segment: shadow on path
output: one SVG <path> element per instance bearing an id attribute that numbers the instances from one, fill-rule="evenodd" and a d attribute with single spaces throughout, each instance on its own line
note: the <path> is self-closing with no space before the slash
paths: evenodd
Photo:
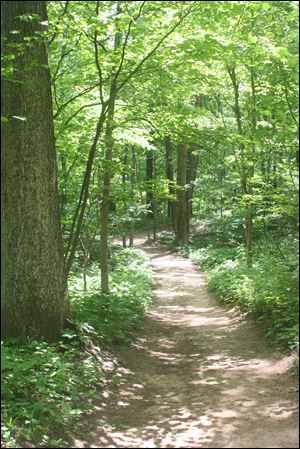
<path id="1" fill-rule="evenodd" d="M 120 351 L 117 356 L 127 371 L 121 384 L 109 400 L 104 397 L 91 415 L 80 423 L 84 436 L 74 436 L 73 447 L 100 448 L 186 448 L 190 447 L 223 448 L 289 448 L 298 447 L 298 419 L 296 395 L 294 391 L 295 379 L 289 372 L 293 357 L 277 358 L 265 343 L 259 329 L 250 321 L 222 308 L 208 291 L 203 273 L 187 259 L 173 253 L 158 245 L 142 245 L 141 248 L 151 257 L 154 268 L 156 285 L 154 291 L 153 305 L 148 313 L 140 336 L 127 351 Z"/>

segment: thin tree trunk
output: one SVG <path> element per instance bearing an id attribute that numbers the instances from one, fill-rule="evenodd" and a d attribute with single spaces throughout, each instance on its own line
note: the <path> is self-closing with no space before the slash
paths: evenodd
<path id="1" fill-rule="evenodd" d="M 154 212 L 153 201 L 153 167 L 154 163 L 153 161 L 154 157 L 153 150 L 148 150 L 146 156 L 146 197 L 147 211 L 148 209 L 147 216 L 147 222 L 148 236 L 150 239 L 151 235 L 150 231 L 153 226 L 153 216 Z"/>
<path id="2" fill-rule="evenodd" d="M 190 232 L 190 218 L 191 220 L 193 210 L 192 203 L 194 187 L 193 183 L 196 179 L 197 170 L 199 161 L 199 152 L 200 148 L 198 144 L 195 145 L 188 149 L 187 163 L 186 182 L 188 186 L 186 193 L 186 198 L 187 206 L 186 204 L 187 211 L 186 230 L 188 236 Z"/>
<path id="3" fill-rule="evenodd" d="M 132 162 L 130 174 L 130 198 L 131 206 L 133 209 L 134 205 L 134 187 L 136 179 L 136 158 L 135 149 L 133 145 L 132 147 Z M 131 211 L 130 231 L 129 238 L 129 246 L 133 246 L 134 240 L 134 232 L 135 220 L 134 211 Z"/>
<path id="4" fill-rule="evenodd" d="M 111 88 L 110 98 L 111 100 L 108 113 L 105 136 L 105 160 L 103 178 L 103 192 L 101 208 L 100 223 L 100 257 L 101 279 L 101 292 L 105 294 L 109 293 L 109 281 L 108 258 L 108 239 L 109 235 L 108 233 L 109 217 L 110 195 L 111 173 L 111 167 L 113 144 L 113 125 L 114 111 L 116 96 L 116 90 L 113 84 Z"/>
<path id="5" fill-rule="evenodd" d="M 248 173 L 246 165 L 245 151 L 245 147 L 243 141 L 240 145 L 241 163 L 240 165 L 241 169 L 240 177 L 243 197 L 244 197 L 246 202 L 245 207 L 245 246 L 246 250 L 247 266 L 250 267 L 252 266 L 253 256 L 253 223 L 251 201 L 248 195 L 252 195 L 252 189 L 248 179 Z M 234 67 L 227 67 L 232 83 L 234 91 L 235 102 L 235 106 L 234 108 L 238 131 L 239 135 L 243 136 L 242 122 L 242 118 L 239 103 L 239 84 L 236 78 L 236 73 Z"/>
<path id="6" fill-rule="evenodd" d="M 165 152 L 166 164 L 166 177 L 168 182 L 169 192 L 170 197 L 175 195 L 174 178 L 173 162 L 172 151 L 172 144 L 169 136 L 165 138 L 165 146 L 166 154 Z M 174 199 L 168 198 L 168 216 L 171 221 L 173 231 L 175 232 L 176 228 L 176 218 L 175 213 L 176 203 Z"/>
<path id="7" fill-rule="evenodd" d="M 126 183 L 127 171 L 127 148 L 125 148 L 124 160 L 123 163 L 124 165 L 122 173 L 122 177 L 123 193 L 125 196 L 123 203 L 123 211 L 127 212 L 126 211 L 128 205 L 127 204 L 127 199 L 126 201 L 127 193 L 127 187 Z M 126 248 L 127 244 L 127 240 L 126 223 L 121 224 L 122 232 L 122 242 L 123 248 Z"/>
<path id="8" fill-rule="evenodd" d="M 109 293 L 109 280 L 108 257 L 109 218 L 110 195 L 111 173 L 111 166 L 113 147 L 113 126 L 114 114 L 117 91 L 117 80 L 114 76 L 111 85 L 110 90 L 105 137 L 105 158 L 103 178 L 103 195 L 100 222 L 100 253 L 101 283 L 101 291 L 104 295 Z M 117 32 L 115 36 L 114 43 L 114 50 L 117 50 L 121 42 L 121 33 Z M 121 6 L 119 2 L 117 2 L 117 15 L 121 13 Z M 97 10 L 98 8 L 99 2 L 97 2 Z"/>
<path id="9" fill-rule="evenodd" d="M 185 144 L 178 144 L 177 149 L 178 153 L 177 166 L 177 214 L 176 237 L 176 242 L 180 244 L 186 244 L 188 239 L 187 230 L 187 212 L 186 193 L 185 189 L 187 172 L 187 148 Z"/>

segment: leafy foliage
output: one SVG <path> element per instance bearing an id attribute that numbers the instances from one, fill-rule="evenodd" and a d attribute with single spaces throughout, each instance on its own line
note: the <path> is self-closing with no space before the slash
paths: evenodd
<path id="1" fill-rule="evenodd" d="M 99 395 L 99 388 L 105 388 L 104 378 L 99 360 L 87 352 L 82 350 L 86 334 L 104 345 L 111 343 L 129 343 L 133 337 L 134 332 L 141 325 L 143 314 L 150 301 L 152 280 L 152 274 L 149 261 L 142 251 L 130 248 L 124 249 L 115 247 L 111 249 L 112 279 L 112 289 L 109 296 L 101 296 L 100 289 L 99 270 L 95 264 L 91 265 L 88 280 L 88 289 L 83 292 L 83 281 L 80 274 L 74 275 L 70 281 L 70 292 L 77 327 L 81 332 L 66 328 L 62 336 L 63 340 L 57 344 L 49 344 L 45 342 L 31 341 L 5 340 L 2 344 L 2 438 L 7 447 L 20 447 L 17 443 L 24 445 L 33 443 L 39 447 L 63 447 L 67 443 L 56 435 L 66 434 L 71 424 L 90 408 L 90 401 Z M 118 374 L 114 374 L 113 384 L 117 385 L 119 381 Z"/>
<path id="2" fill-rule="evenodd" d="M 4 441 L 11 447 L 17 447 L 15 441 L 27 444 L 33 441 L 41 447 L 62 447 L 64 441 L 55 437 L 59 429 L 66 429 L 72 420 L 77 419 L 89 406 L 89 400 L 96 395 L 98 385 L 101 385 L 102 375 L 101 369 L 97 361 L 81 352 L 76 344 L 66 345 L 62 342 L 54 345 L 36 341 L 24 342 L 9 340 L 2 343 L 2 429 Z"/>
<path id="3" fill-rule="evenodd" d="M 100 274 L 99 268 L 95 264 L 90 267 L 87 279 L 87 290 L 83 291 L 83 280 L 78 275 L 74 275 L 70 280 L 70 293 L 76 319 L 81 323 L 85 323 L 92 327 L 97 333 L 102 340 L 113 342 L 129 342 L 133 335 L 133 331 L 136 330 L 145 311 L 150 302 L 152 282 L 151 277 L 152 272 L 149 260 L 141 250 L 130 248 L 124 249 L 117 246 L 111 249 L 111 256 L 110 261 L 112 269 L 111 274 L 111 290 L 109 296 L 101 295 Z"/>

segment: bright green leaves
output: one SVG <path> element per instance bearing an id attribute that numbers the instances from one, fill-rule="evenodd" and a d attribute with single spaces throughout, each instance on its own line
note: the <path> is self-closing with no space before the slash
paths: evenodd
<path id="1" fill-rule="evenodd" d="M 34 341 L 23 343 L 19 346 L 17 342 L 9 341 L 2 345 L 2 403 L 3 423 L 7 428 L 7 439 L 12 439 L 12 435 L 8 433 L 8 427 L 21 443 L 35 444 L 41 447 L 48 447 L 49 441 L 52 441 L 51 447 L 60 447 L 65 443 L 61 440 L 51 440 L 51 435 L 60 428 L 69 425 L 71 421 L 78 418 L 89 406 L 88 400 L 92 397 L 101 382 L 102 376 L 98 361 L 94 360 L 79 350 L 74 344 L 64 345 L 62 343 L 55 345 Z"/>
<path id="2" fill-rule="evenodd" d="M 265 1 L 261 2 L 259 3 L 261 3 L 261 7 L 263 11 L 269 11 L 271 8 L 271 4 L 269 2 Z"/>
<path id="3" fill-rule="evenodd" d="M 250 34 L 248 36 L 248 42 L 251 44 L 256 44 L 258 40 L 258 37 L 254 35 Z"/>
<path id="4" fill-rule="evenodd" d="M 274 49 L 273 54 L 276 57 L 282 60 L 286 60 L 284 59 L 291 57 L 291 55 L 287 48 L 283 47 L 278 47 Z"/>
<path id="5" fill-rule="evenodd" d="M 109 302 L 109 306 L 107 308 L 107 297 L 100 295 L 100 274 L 96 264 L 90 267 L 87 279 L 87 291 L 83 293 L 82 286 L 82 280 L 78 275 L 71 278 L 70 285 L 70 292 L 77 320 L 90 326 L 95 330 L 100 338 L 112 342 L 129 342 L 132 338 L 133 332 L 138 326 L 142 317 L 150 302 L 152 279 L 152 269 L 149 261 L 142 251 L 132 248 L 124 249 L 120 247 L 114 247 L 110 248 L 111 255 L 110 260 L 110 264 L 113 269 L 111 273 L 111 282 Z"/>

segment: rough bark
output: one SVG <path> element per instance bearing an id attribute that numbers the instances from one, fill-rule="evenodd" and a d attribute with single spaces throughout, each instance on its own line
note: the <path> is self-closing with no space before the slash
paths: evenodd
<path id="1" fill-rule="evenodd" d="M 45 26 L 39 23 L 47 20 L 46 2 L 40 1 L 1 1 L 2 31 L 5 39 L 3 49 L 5 54 L 15 53 L 13 79 L 4 79 L 2 83 L 2 114 L 9 118 L 2 126 L 1 181 L 1 258 L 2 262 L 1 283 L 2 337 L 32 336 L 53 341 L 60 337 L 64 317 L 68 310 L 65 278 L 63 274 L 63 249 L 60 226 L 59 203 L 56 174 L 56 166 L 51 93 L 46 43 L 41 37 L 30 45 L 24 45 L 24 37 L 37 37 L 36 31 L 45 30 Z M 22 21 L 17 17 L 24 14 L 38 14 L 41 20 Z M 14 42 L 23 45 L 23 53 L 16 53 L 15 48 L 8 46 Z M 9 33 L 13 30 L 21 30 L 19 34 Z"/>

